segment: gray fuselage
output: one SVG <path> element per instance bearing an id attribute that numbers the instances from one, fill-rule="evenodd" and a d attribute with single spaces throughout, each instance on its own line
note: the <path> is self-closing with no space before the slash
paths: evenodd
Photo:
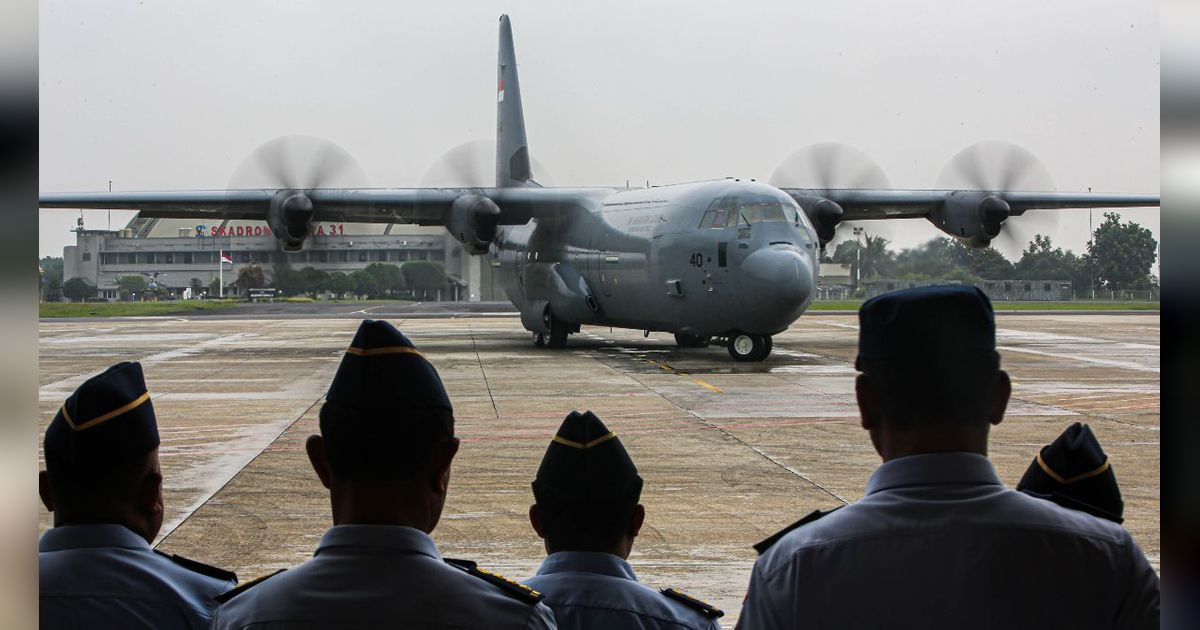
<path id="1" fill-rule="evenodd" d="M 495 263 L 507 295 L 520 310 L 526 329 L 545 333 L 544 315 L 548 311 L 565 322 L 709 336 L 726 336 L 736 332 L 771 335 L 782 331 L 798 318 L 813 299 L 817 278 L 819 243 L 811 223 L 789 195 L 764 183 L 724 180 L 597 193 L 553 218 L 538 218 L 523 226 L 502 227 L 487 256 Z"/>

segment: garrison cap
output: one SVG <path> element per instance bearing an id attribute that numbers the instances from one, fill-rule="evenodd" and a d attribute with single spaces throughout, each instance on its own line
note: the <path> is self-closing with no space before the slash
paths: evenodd
<path id="1" fill-rule="evenodd" d="M 862 370 L 861 359 L 880 360 L 899 359 L 923 362 L 932 362 L 995 351 L 995 321 L 990 299 L 974 286 L 947 285 L 915 288 L 886 293 L 866 301 L 859 310 L 859 350 L 855 368 Z"/>
<path id="2" fill-rule="evenodd" d="M 547 449 L 532 485 L 537 502 L 590 504 L 628 501 L 635 502 L 640 497 L 643 481 L 627 452 L 616 434 L 608 429 L 599 418 L 589 411 L 582 413 L 573 411 L 563 422 Z"/>
<path id="3" fill-rule="evenodd" d="M 439 375 L 432 365 L 403 334 L 390 323 L 380 320 L 365 320 L 361 324 L 350 346 L 346 351 L 326 396 L 327 401 L 342 406 L 369 409 L 397 407 L 401 410 L 439 408 L 452 412 L 452 407 Z"/>
<path id="4" fill-rule="evenodd" d="M 1088 425 L 1075 422 L 1051 443 L 1041 449 L 1017 485 L 1017 489 L 1033 496 L 1050 500 L 1064 507 L 1083 511 L 1119 523 L 1123 521 L 1123 502 L 1117 480 L 1106 455 Z"/>
<path id="5" fill-rule="evenodd" d="M 103 469 L 107 463 L 140 457 L 157 447 L 160 442 L 155 415 L 140 363 L 124 362 L 112 366 L 81 384 L 62 405 L 46 430 L 44 447 L 47 469 L 71 468 L 84 472 Z"/>

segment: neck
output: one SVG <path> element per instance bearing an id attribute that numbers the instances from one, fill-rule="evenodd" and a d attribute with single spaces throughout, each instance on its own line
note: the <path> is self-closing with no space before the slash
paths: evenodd
<path id="1" fill-rule="evenodd" d="M 54 527 L 97 525 L 119 525 L 125 527 L 150 543 L 152 543 L 155 533 L 151 532 L 145 523 L 139 519 L 131 518 L 120 511 L 81 513 L 74 513 L 68 510 L 55 510 L 54 515 Z"/>
<path id="2" fill-rule="evenodd" d="M 952 452 L 967 452 L 987 456 L 988 425 L 983 423 L 982 427 L 970 426 L 961 426 L 944 423 L 938 423 L 914 429 L 900 430 L 889 428 L 872 432 L 872 440 L 884 462 L 911 455 Z"/>
<path id="3" fill-rule="evenodd" d="M 331 501 L 334 525 L 383 525 L 412 527 L 428 534 L 433 530 L 440 516 L 440 504 L 426 491 L 421 491 L 401 482 L 356 482 L 331 484 Z"/>

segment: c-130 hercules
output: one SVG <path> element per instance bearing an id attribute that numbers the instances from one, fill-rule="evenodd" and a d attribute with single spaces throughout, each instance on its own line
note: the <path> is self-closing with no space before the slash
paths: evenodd
<path id="1" fill-rule="evenodd" d="M 42 208 L 136 209 L 141 217 L 266 221 L 284 251 L 299 251 L 317 222 L 413 223 L 444 226 L 468 253 L 497 260 L 504 288 L 539 347 L 562 348 L 582 324 L 674 333 L 680 347 L 702 347 L 719 340 L 738 361 L 761 361 L 770 354 L 773 336 L 797 320 L 814 298 L 821 251 L 842 221 L 924 217 L 941 230 L 971 247 L 987 247 L 1010 218 L 1034 209 L 1159 206 L 1158 195 L 1022 192 L 987 186 L 980 190 L 905 190 L 854 188 L 793 188 L 729 179 L 637 189 L 543 187 L 534 181 L 527 142 L 510 20 L 500 16 L 495 188 L 331 188 L 316 186 L 244 190 L 42 194 Z"/>

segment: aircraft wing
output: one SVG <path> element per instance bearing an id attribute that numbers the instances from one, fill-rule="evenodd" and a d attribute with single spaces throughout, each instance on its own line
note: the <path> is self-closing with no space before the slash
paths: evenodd
<path id="1" fill-rule="evenodd" d="M 976 202 L 986 196 L 995 196 L 1007 202 L 1013 215 L 1023 214 L 1026 210 L 1047 209 L 1140 207 L 1154 207 L 1160 204 L 1159 195 L 1058 192 L 987 192 L 971 190 L 794 189 L 783 188 L 804 207 L 806 201 L 829 199 L 843 208 L 843 220 L 867 220 L 897 218 L 928 218 L 932 212 L 956 201 Z"/>
<path id="2" fill-rule="evenodd" d="M 312 203 L 312 220 L 372 223 L 417 223 L 423 225 L 445 225 L 454 201 L 463 195 L 477 195 L 491 199 L 500 208 L 499 223 L 506 225 L 524 224 L 532 218 L 554 216 L 590 197 L 604 194 L 612 189 L 584 188 L 423 188 L 401 189 L 316 189 L 301 191 Z M 243 190 L 62 193 L 42 194 L 39 199 L 40 208 L 103 209 L 137 209 L 144 218 L 185 218 L 213 220 L 267 220 L 277 199 L 292 192 L 276 189 Z"/>

